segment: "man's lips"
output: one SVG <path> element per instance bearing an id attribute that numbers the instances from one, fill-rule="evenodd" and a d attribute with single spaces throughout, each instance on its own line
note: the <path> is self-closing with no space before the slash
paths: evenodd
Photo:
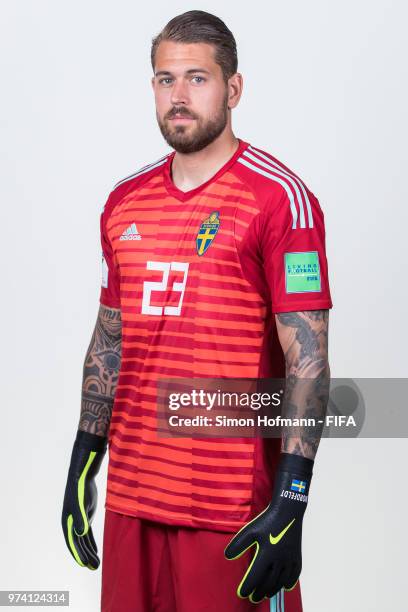
<path id="1" fill-rule="evenodd" d="M 169 120 L 173 121 L 177 120 L 178 121 L 190 121 L 194 118 L 179 114 L 177 114 L 170 117 Z"/>

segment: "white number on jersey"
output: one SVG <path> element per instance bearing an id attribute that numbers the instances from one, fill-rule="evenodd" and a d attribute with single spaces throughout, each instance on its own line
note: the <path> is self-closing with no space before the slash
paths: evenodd
<path id="1" fill-rule="evenodd" d="M 161 271 L 163 274 L 161 281 L 144 281 L 143 285 L 142 314 L 157 315 L 171 315 L 180 316 L 182 303 L 186 286 L 189 264 L 182 262 L 163 262 L 147 261 L 147 270 Z M 165 306 L 164 308 L 160 306 L 154 306 L 150 304 L 151 291 L 167 291 L 168 278 L 170 270 L 184 273 L 182 282 L 173 282 L 172 291 L 177 291 L 181 293 L 178 306 Z"/>

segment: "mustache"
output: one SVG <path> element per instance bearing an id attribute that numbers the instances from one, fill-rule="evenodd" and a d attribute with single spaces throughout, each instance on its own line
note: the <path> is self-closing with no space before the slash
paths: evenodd
<path id="1" fill-rule="evenodd" d="M 184 107 L 174 107 L 166 114 L 166 118 L 171 118 L 175 116 L 177 114 L 188 118 L 195 119 L 196 119 L 196 116 L 192 113 L 191 113 Z"/>

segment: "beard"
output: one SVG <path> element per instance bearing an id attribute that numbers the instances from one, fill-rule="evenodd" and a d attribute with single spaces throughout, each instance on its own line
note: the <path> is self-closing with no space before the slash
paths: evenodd
<path id="1" fill-rule="evenodd" d="M 203 149 L 214 141 L 224 130 L 228 120 L 228 92 L 226 92 L 223 101 L 213 117 L 204 120 L 189 111 L 184 107 L 173 107 L 171 111 L 166 114 L 163 120 L 156 114 L 159 127 L 162 134 L 167 143 L 171 147 L 177 152 L 184 154 L 194 153 Z M 195 128 L 188 134 L 188 126 L 184 125 L 176 125 L 174 129 L 170 127 L 171 123 L 167 120 L 176 114 L 178 114 L 195 119 L 196 124 Z"/>

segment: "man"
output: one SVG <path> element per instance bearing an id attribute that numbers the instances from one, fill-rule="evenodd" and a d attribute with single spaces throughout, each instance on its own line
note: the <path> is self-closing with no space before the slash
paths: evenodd
<path id="1" fill-rule="evenodd" d="M 95 477 L 109 442 L 109 456 L 102 572 L 102 612 L 248 610 L 302 611 L 300 587 L 302 523 L 319 436 L 302 429 L 294 436 L 284 430 L 281 438 L 161 438 L 157 431 L 157 381 L 161 378 L 263 378 L 286 377 L 284 415 L 325 414 L 329 376 L 327 353 L 328 309 L 332 307 L 328 281 L 323 214 L 317 199 L 300 178 L 275 158 L 233 134 L 230 113 L 238 104 L 242 90 L 234 37 L 220 19 L 202 11 L 190 11 L 171 20 L 152 44 L 153 87 L 159 128 L 173 151 L 116 184 L 101 214 L 103 273 L 99 315 L 85 361 L 81 418 L 72 456 L 61 519 L 68 548 L 79 564 L 96 570 L 100 562 L 90 524 L 96 507 Z M 303 380 L 311 382 L 306 395 L 298 393 Z"/>

